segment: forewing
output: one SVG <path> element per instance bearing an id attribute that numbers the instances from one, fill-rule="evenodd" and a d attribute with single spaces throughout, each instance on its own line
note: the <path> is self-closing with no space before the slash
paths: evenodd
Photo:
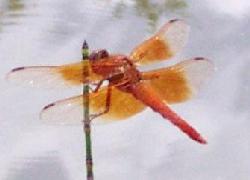
<path id="1" fill-rule="evenodd" d="M 45 122 L 49 124 L 69 124 L 67 125 L 81 124 L 83 119 L 83 96 L 77 96 L 71 98 L 55 102 L 46 106 L 42 111 L 40 115 L 41 119 Z M 130 117 L 143 110 L 146 107 L 142 103 L 134 98 L 131 94 L 123 92 L 115 88 L 112 88 L 111 104 L 109 112 L 107 114 L 103 115 L 93 121 L 96 122 L 104 122 L 115 121 L 125 119 Z M 105 109 L 107 88 L 103 88 L 96 93 L 90 93 L 90 113 L 95 114 L 101 112 Z"/>
<path id="2" fill-rule="evenodd" d="M 166 60 L 170 58 L 180 51 L 186 43 L 188 36 L 190 27 L 183 21 L 181 20 L 171 20 L 161 27 L 161 29 L 153 36 L 139 45 L 131 52 L 130 57 L 133 60 L 138 64 L 147 64 L 157 62 L 157 61 Z"/>
<path id="3" fill-rule="evenodd" d="M 166 102 L 170 104 L 173 103 L 177 103 L 185 101 L 189 99 L 195 95 L 202 84 L 211 74 L 213 72 L 214 68 L 213 64 L 209 60 L 202 58 L 194 58 L 194 59 L 183 61 L 173 66 L 156 70 L 151 71 L 143 73 L 142 78 L 149 80 L 151 85 Z"/>
<path id="4" fill-rule="evenodd" d="M 48 88 L 55 87 L 68 87 L 81 85 L 86 79 L 83 75 L 83 62 L 80 62 L 76 63 L 59 66 L 40 66 L 20 67 L 16 68 L 11 71 L 7 74 L 7 80 L 19 84 L 27 84 L 36 87 L 50 87 Z M 103 79 L 99 76 L 91 71 L 90 72 L 89 78 L 91 82 L 92 82 Z"/>

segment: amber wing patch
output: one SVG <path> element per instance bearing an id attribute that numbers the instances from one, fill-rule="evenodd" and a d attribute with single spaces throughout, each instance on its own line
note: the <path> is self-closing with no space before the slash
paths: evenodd
<path id="1" fill-rule="evenodd" d="M 44 107 L 40 115 L 41 119 L 46 123 L 51 124 L 64 124 L 68 125 L 81 124 L 83 119 L 83 96 L 81 95 L 62 100 L 52 103 Z M 139 101 L 134 98 L 131 94 L 123 92 L 113 87 L 112 91 L 110 111 L 106 114 L 101 116 L 92 122 L 105 122 L 121 120 L 128 118 L 144 110 L 145 106 Z M 90 113 L 93 114 L 101 112 L 105 109 L 107 88 L 103 88 L 96 93 L 90 93 Z"/>
<path id="2" fill-rule="evenodd" d="M 164 100 L 169 104 L 174 103 L 182 102 L 190 98 L 192 93 L 187 80 L 185 76 L 184 72 L 174 68 L 165 68 L 167 69 L 162 69 L 149 72 L 151 73 L 160 75 L 156 78 L 152 79 L 150 83 L 153 87 Z M 150 74 L 146 73 L 145 72 L 145 76 Z"/>
<path id="3" fill-rule="evenodd" d="M 155 61 L 163 60 L 165 59 L 169 59 L 173 54 L 166 43 L 163 40 L 156 36 L 157 37 L 153 37 L 147 40 L 142 44 L 136 48 L 133 52 L 130 57 L 132 59 L 140 64 L 145 64 L 152 63 Z"/>
<path id="4" fill-rule="evenodd" d="M 81 62 L 75 63 L 62 66 L 58 68 L 58 72 L 60 73 L 64 80 L 73 85 L 79 85 L 86 81 L 86 77 L 83 76 L 83 63 L 85 63 L 88 61 L 84 62 L 83 61 Z M 89 80 L 92 81 L 97 81 L 102 79 L 103 78 L 99 75 L 94 73 L 90 68 L 89 76 Z"/>
<path id="5" fill-rule="evenodd" d="M 189 31 L 189 26 L 186 24 L 181 20 L 172 20 L 163 25 L 157 33 L 147 40 L 146 40 L 140 44 L 131 52 L 130 57 L 133 60 L 138 64 L 146 64 L 153 63 L 158 61 L 165 60 L 169 59 L 177 53 L 183 48 L 186 43 L 188 37 Z"/>
<path id="6" fill-rule="evenodd" d="M 119 120 L 128 118 L 143 110 L 145 107 L 143 103 L 136 99 L 129 93 L 123 92 L 119 90 L 116 88 L 112 88 L 111 104 L 109 112 L 100 119 L 113 120 Z M 90 100 L 91 111 L 96 112 L 97 112 L 105 108 L 106 96 L 106 87 L 96 94 L 92 93 L 90 97 L 91 101 Z"/>
<path id="7" fill-rule="evenodd" d="M 156 70 L 151 71 L 143 73 L 143 79 L 148 80 L 152 86 L 167 103 L 177 103 L 185 101 L 189 99 L 195 95 L 200 87 L 211 74 L 213 72 L 214 68 L 213 64 L 208 60 L 204 58 L 194 59 L 183 61 L 173 66 Z"/>

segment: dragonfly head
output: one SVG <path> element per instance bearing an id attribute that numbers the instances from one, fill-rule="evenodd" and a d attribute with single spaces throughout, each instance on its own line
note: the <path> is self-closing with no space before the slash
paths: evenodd
<path id="1" fill-rule="evenodd" d="M 89 57 L 89 60 L 93 61 L 109 57 L 109 54 L 107 50 L 103 49 L 99 50 L 97 50 L 92 52 Z"/>

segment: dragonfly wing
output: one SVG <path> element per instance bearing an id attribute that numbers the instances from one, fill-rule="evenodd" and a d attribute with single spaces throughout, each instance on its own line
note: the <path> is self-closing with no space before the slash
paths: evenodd
<path id="1" fill-rule="evenodd" d="M 54 87 L 68 87 L 80 85 L 84 82 L 83 72 L 82 70 L 83 68 L 83 62 L 78 62 L 80 63 L 76 63 L 59 66 L 40 66 L 20 67 L 16 68 L 11 71 L 7 74 L 7 80 L 19 84 L 26 84 L 30 85 L 34 87 L 47 87 L 51 88 Z M 100 80 L 103 78 L 96 74 L 91 71 L 89 77 L 90 81 L 95 81 Z"/>
<path id="2" fill-rule="evenodd" d="M 45 106 L 40 115 L 41 119 L 46 123 L 51 124 L 69 124 L 67 125 L 81 124 L 83 119 L 83 95 L 78 96 L 56 102 Z M 146 107 L 142 103 L 134 98 L 131 94 L 123 92 L 115 88 L 112 89 L 110 110 L 107 114 L 103 115 L 93 121 L 96 122 L 104 122 L 115 121 L 125 119 L 130 117 L 142 111 Z M 90 113 L 95 114 L 101 112 L 105 110 L 106 100 L 106 95 L 107 89 L 106 87 L 95 93 L 90 93 Z"/>
<path id="3" fill-rule="evenodd" d="M 82 96 L 76 96 L 74 97 L 62 100 L 57 101 L 53 103 L 49 104 L 43 108 L 40 114 L 40 119 L 47 124 L 55 125 L 58 124 L 65 125 L 63 124 L 69 125 L 80 124 L 82 120 L 83 114 L 82 100 Z"/>
<path id="4" fill-rule="evenodd" d="M 168 22 L 163 26 L 161 28 L 156 34 L 147 40 L 140 44 L 131 52 L 130 57 L 133 60 L 139 64 L 147 64 L 162 60 L 165 60 L 170 58 L 180 51 L 186 43 L 188 37 L 189 31 L 189 27 L 186 23 L 181 20 L 172 20 Z"/>
<path id="5" fill-rule="evenodd" d="M 209 60 L 202 58 L 194 58 L 194 59 L 183 61 L 173 66 L 156 70 L 151 71 L 143 73 L 143 79 L 147 79 L 150 80 L 150 84 L 167 103 L 177 103 L 185 101 L 189 99 L 198 92 L 197 91 L 203 82 L 210 76 L 214 69 L 213 64 Z"/>

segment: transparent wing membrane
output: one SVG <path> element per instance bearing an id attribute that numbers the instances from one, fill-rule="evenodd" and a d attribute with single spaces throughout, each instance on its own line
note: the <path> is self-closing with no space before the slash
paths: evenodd
<path id="1" fill-rule="evenodd" d="M 40 115 L 41 119 L 46 123 L 51 124 L 65 124 L 69 125 L 80 124 L 83 119 L 83 96 L 78 96 L 59 101 L 45 106 Z M 111 104 L 110 109 L 108 113 L 99 117 L 99 118 L 92 120 L 95 122 L 100 122 L 100 121 L 104 122 L 115 121 L 125 119 L 130 117 L 142 111 L 146 107 L 142 103 L 134 98 L 131 94 L 123 92 L 115 88 L 112 89 Z M 93 114 L 101 112 L 105 109 L 106 101 L 106 96 L 107 88 L 103 88 L 97 93 L 90 93 L 90 113 Z"/>
<path id="2" fill-rule="evenodd" d="M 45 87 L 49 88 L 58 87 L 68 87 L 81 85 L 86 79 L 83 76 L 82 68 L 83 66 L 82 62 L 78 62 L 80 63 L 75 63 L 66 65 L 58 66 L 38 66 L 22 67 L 16 68 L 11 71 L 8 73 L 6 78 L 10 81 L 19 84 L 29 85 L 35 87 Z M 89 80 L 93 82 L 101 79 L 101 77 L 95 74 L 91 71 L 90 72 Z"/>
<path id="3" fill-rule="evenodd" d="M 202 58 L 194 58 L 194 59 L 183 61 L 173 66 L 165 68 L 155 70 L 143 73 L 143 79 L 150 80 L 150 84 L 167 103 L 177 103 L 185 101 L 189 99 L 195 95 L 202 84 L 211 74 L 213 72 L 214 68 L 213 64 L 209 60 Z"/>
<path id="4" fill-rule="evenodd" d="M 189 31 L 189 26 L 181 20 L 172 20 L 162 26 L 160 30 L 153 36 L 147 40 L 140 44 L 131 52 L 130 57 L 133 60 L 138 64 L 147 64 L 152 63 L 157 61 L 166 60 L 172 57 L 182 49 L 186 43 L 188 37 Z"/>

